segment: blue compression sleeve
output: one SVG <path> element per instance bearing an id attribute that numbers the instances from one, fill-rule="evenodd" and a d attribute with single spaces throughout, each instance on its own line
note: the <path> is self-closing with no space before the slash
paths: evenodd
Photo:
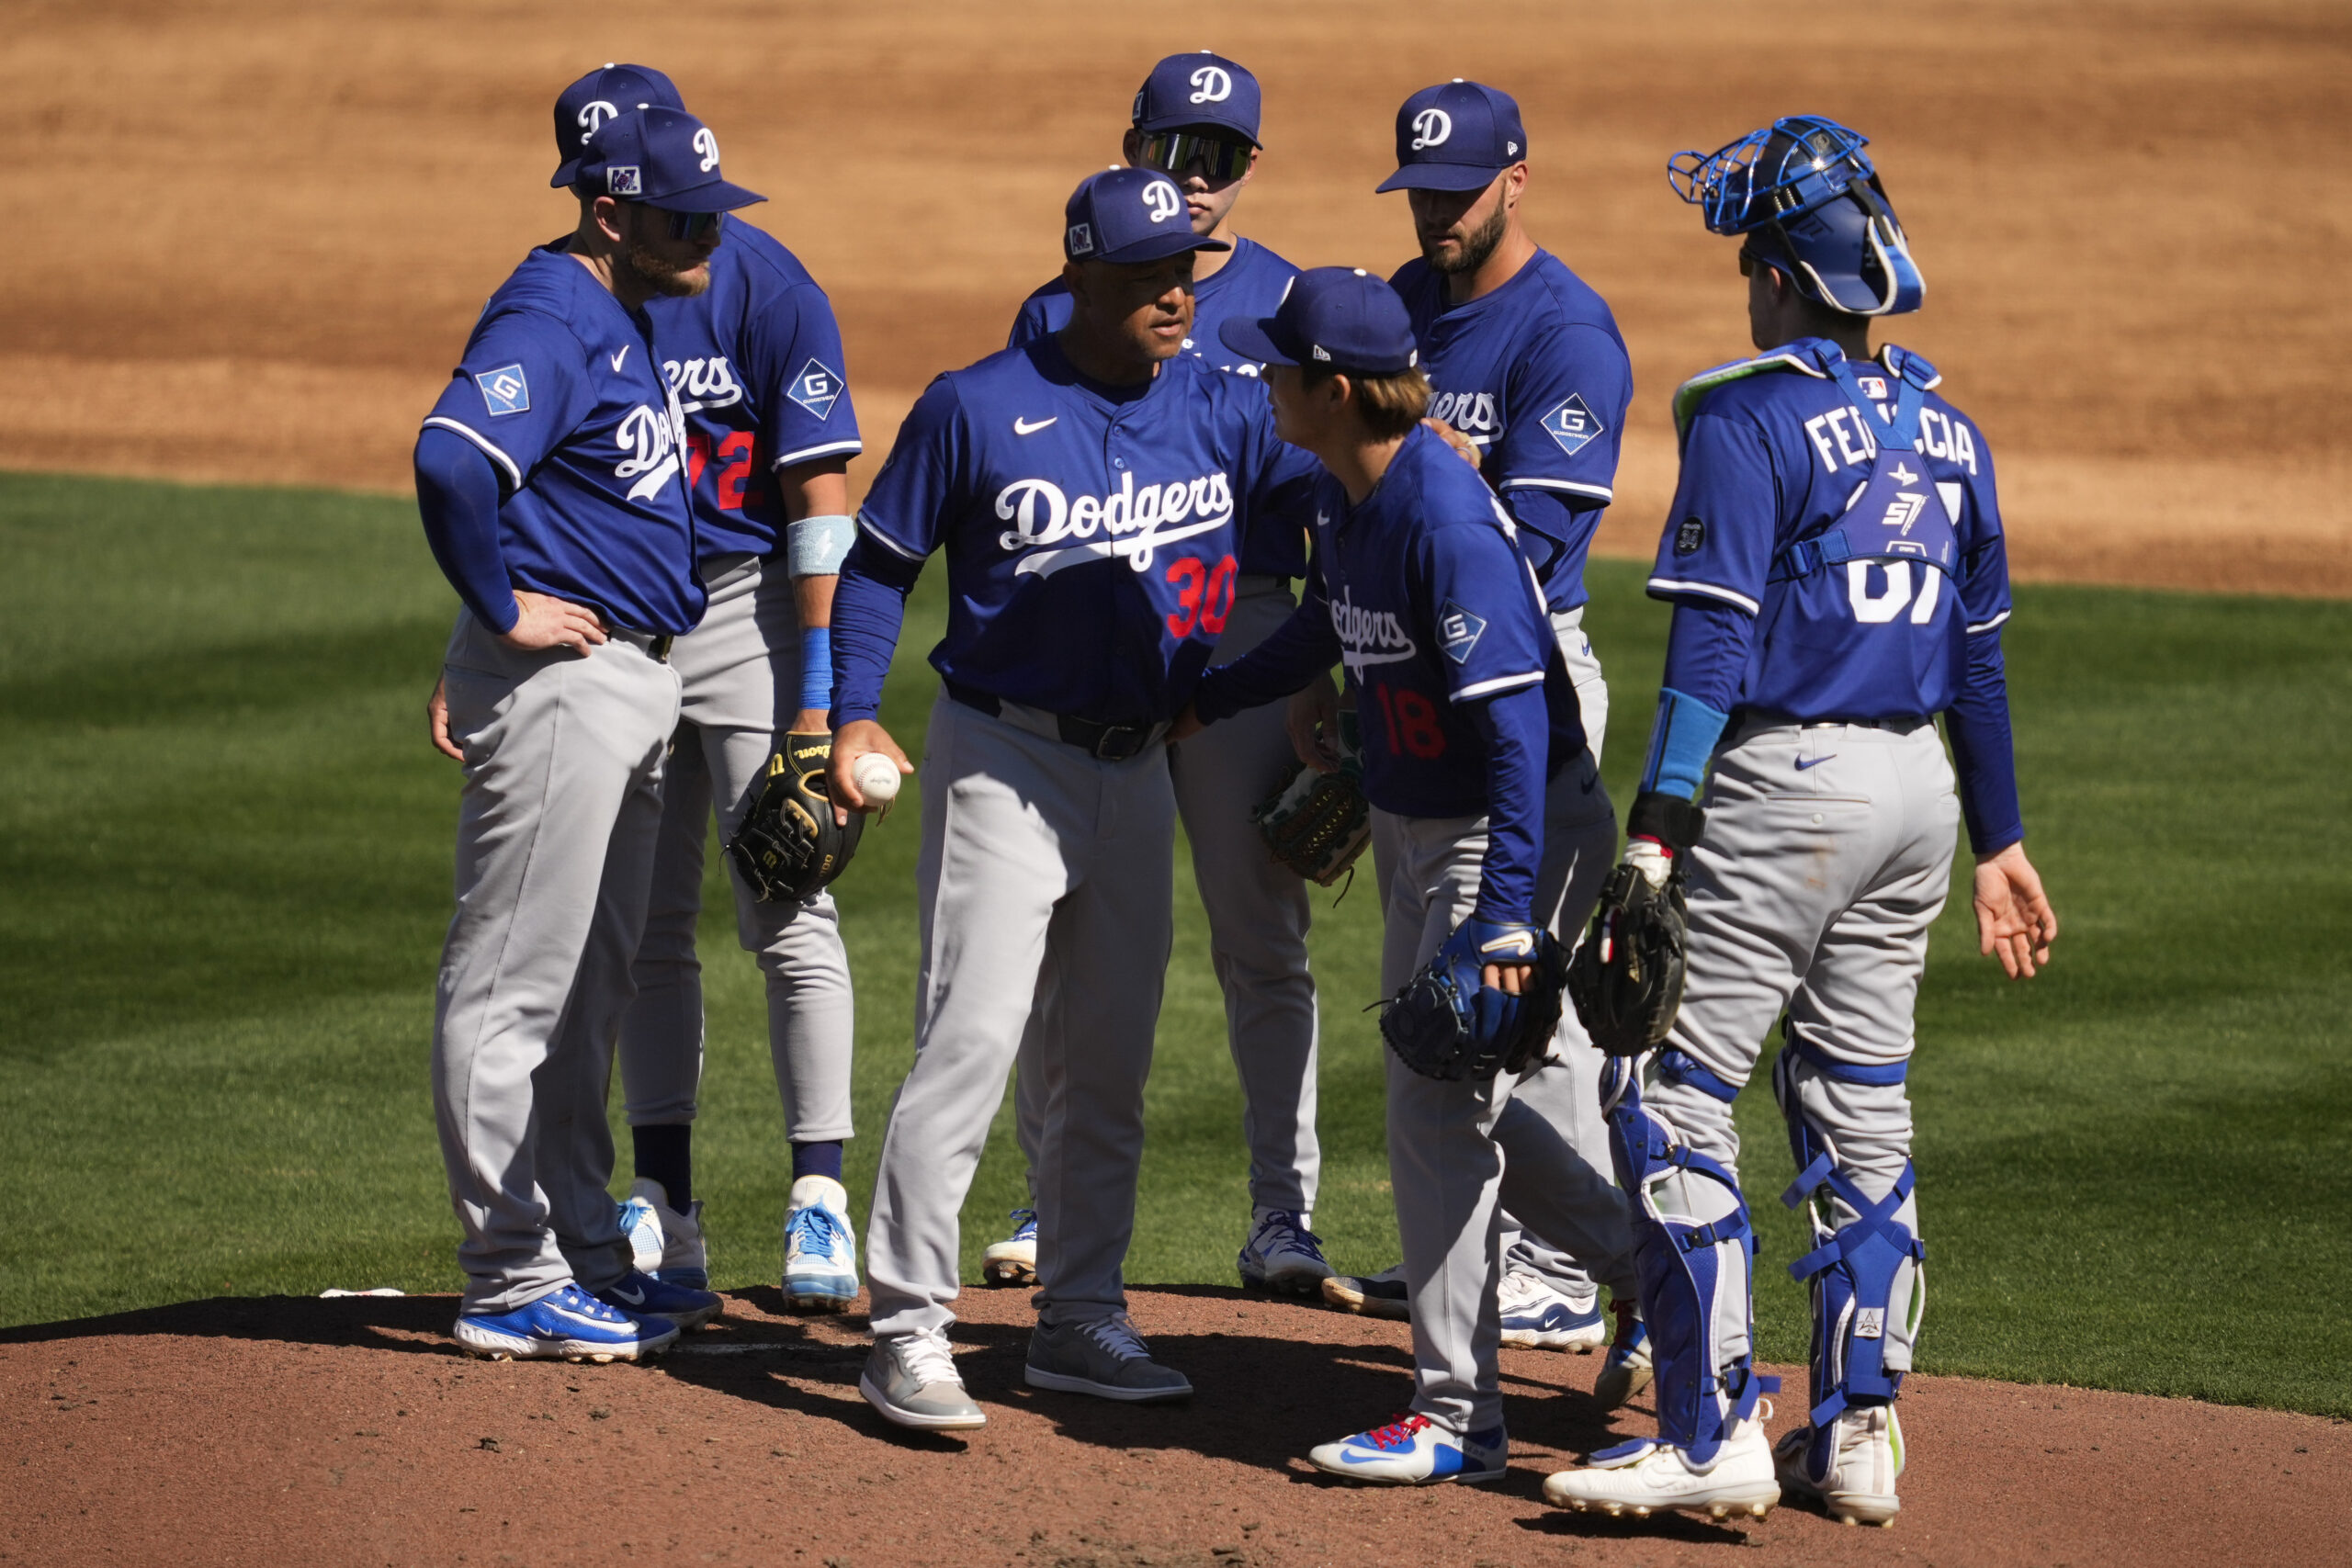
<path id="1" fill-rule="evenodd" d="M 1487 842 L 1481 864 L 1479 895 L 1473 914 L 1481 920 L 1524 923 L 1530 921 L 1543 849 L 1544 799 L 1549 757 L 1549 715 L 1540 682 L 1470 704 L 1466 712 L 1487 746 Z"/>
<path id="2" fill-rule="evenodd" d="M 1215 722 L 1243 710 L 1282 699 L 1300 690 L 1339 660 L 1342 649 L 1318 602 L 1310 600 L 1293 614 L 1276 632 L 1241 659 L 1204 671 L 1193 700 L 1198 716 L 1205 722 Z"/>
<path id="3" fill-rule="evenodd" d="M 825 709 L 831 706 L 833 672 L 831 650 L 831 631 L 829 626 L 810 626 L 802 628 L 800 638 L 801 671 L 798 704 L 802 709 Z"/>
<path id="4" fill-rule="evenodd" d="M 1502 499 L 1519 526 L 1518 545 L 1548 591 L 1555 564 L 1577 532 L 1571 510 L 1556 492 L 1535 487 L 1519 487 L 1508 491 Z"/>
<path id="5" fill-rule="evenodd" d="M 1649 751 L 1640 786 L 1642 793 L 1660 792 L 1686 800 L 1695 800 L 1702 785 L 1712 752 L 1729 717 L 1727 713 L 1668 686 L 1661 691 Z"/>
<path id="6" fill-rule="evenodd" d="M 834 594 L 830 637 L 835 668 L 831 722 L 835 728 L 851 720 L 876 718 L 887 676 L 903 623 L 905 601 L 921 572 L 921 562 L 910 562 L 862 536 L 843 563 Z"/>
<path id="7" fill-rule="evenodd" d="M 1753 636 L 1754 619 L 1730 605 L 1687 600 L 1677 601 L 1671 620 L 1665 677 L 1641 784 L 1643 792 L 1657 791 L 1688 800 L 1699 795 L 1712 752 L 1736 703 Z"/>
<path id="8" fill-rule="evenodd" d="M 500 477 L 490 457 L 477 446 L 446 429 L 427 428 L 420 435 L 413 457 L 420 513 L 432 554 L 469 610 L 492 632 L 505 633 L 520 618 L 499 538 Z"/>
<path id="9" fill-rule="evenodd" d="M 2015 773 L 2013 737 L 2006 692 L 2005 667 L 1998 627 L 1968 638 L 1968 661 L 1964 687 L 1946 712 L 1946 728 L 1955 761 L 1960 794 L 1973 851 L 1988 855 L 2025 837 Z"/>

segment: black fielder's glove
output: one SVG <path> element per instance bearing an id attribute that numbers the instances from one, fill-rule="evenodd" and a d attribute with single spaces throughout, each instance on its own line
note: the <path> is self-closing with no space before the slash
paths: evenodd
<path id="1" fill-rule="evenodd" d="M 747 885 L 761 902 L 800 902 L 811 897 L 840 874 L 853 856 L 864 825 L 865 816 L 852 812 L 845 826 L 837 823 L 826 782 L 832 739 L 827 734 L 794 732 L 782 735 L 756 795 L 725 850 Z"/>
<path id="2" fill-rule="evenodd" d="M 1567 988 L 1578 1016 L 1595 1044 L 1606 1054 L 1637 1055 L 1663 1043 L 1679 1010 L 1686 979 L 1687 920 L 1684 885 L 1687 854 L 1703 827 L 1703 814 L 1692 804 L 1653 791 L 1639 795 L 1628 818 L 1629 840 L 1624 859 L 1604 884 L 1590 928 L 1569 964 Z"/>
<path id="3" fill-rule="evenodd" d="M 1492 1079 L 1498 1071 L 1521 1074 L 1544 1055 L 1559 1022 L 1567 961 L 1557 942 L 1547 932 L 1531 925 L 1487 922 L 1473 919 L 1457 927 L 1430 961 L 1385 1007 L 1380 1023 L 1385 1040 L 1402 1063 L 1420 1076 L 1447 1081 Z M 1533 965 L 1518 997 L 1481 984 L 1481 971 L 1487 964 Z"/>
<path id="4" fill-rule="evenodd" d="M 1353 709 L 1343 709 L 1339 717 L 1336 750 L 1341 765 L 1332 773 L 1320 773 L 1295 762 L 1284 773 L 1281 785 L 1252 810 L 1251 816 L 1273 859 L 1305 879 L 1329 887 L 1348 873 L 1371 840 L 1369 806 L 1362 787 L 1363 761 L 1355 733 Z"/>

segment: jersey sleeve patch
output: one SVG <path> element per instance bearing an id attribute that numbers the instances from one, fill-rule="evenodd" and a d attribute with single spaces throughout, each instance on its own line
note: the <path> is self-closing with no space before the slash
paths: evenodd
<path id="1" fill-rule="evenodd" d="M 844 385 L 843 378 L 813 356 L 804 366 L 787 390 L 787 396 L 821 422 L 828 417 Z"/>
<path id="2" fill-rule="evenodd" d="M 1449 599 L 1442 605 L 1439 618 L 1441 647 L 1447 656 L 1458 665 L 1465 663 L 1487 626 L 1485 620 Z"/>
<path id="3" fill-rule="evenodd" d="M 1571 394 L 1542 419 L 1542 425 L 1566 455 L 1574 456 L 1598 436 L 1605 433 L 1606 426 L 1591 411 L 1580 395 Z"/>
<path id="4" fill-rule="evenodd" d="M 531 406 L 529 389 L 523 366 L 516 362 L 475 374 L 475 379 L 483 398 L 488 414 L 492 418 L 528 412 Z"/>

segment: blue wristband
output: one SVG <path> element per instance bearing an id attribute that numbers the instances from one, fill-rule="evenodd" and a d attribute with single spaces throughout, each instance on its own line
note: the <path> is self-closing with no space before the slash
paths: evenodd
<path id="1" fill-rule="evenodd" d="M 830 626 L 805 627 L 801 633 L 801 677 L 799 705 L 802 709 L 826 710 L 831 707 L 833 681 Z"/>

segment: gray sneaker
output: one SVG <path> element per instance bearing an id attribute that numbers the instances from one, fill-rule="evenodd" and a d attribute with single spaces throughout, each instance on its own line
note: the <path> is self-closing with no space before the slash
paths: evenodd
<path id="1" fill-rule="evenodd" d="M 1050 1326 L 1041 1321 L 1033 1334 L 1024 1376 L 1029 1386 L 1134 1403 L 1185 1399 L 1194 1391 L 1181 1372 L 1157 1364 L 1124 1311 L 1087 1323 Z"/>
<path id="2" fill-rule="evenodd" d="M 885 1418 L 903 1427 L 930 1430 L 962 1430 L 984 1427 L 987 1417 L 964 1389 L 944 1331 L 933 1330 L 877 1339 L 859 1381 L 860 1393 Z"/>

